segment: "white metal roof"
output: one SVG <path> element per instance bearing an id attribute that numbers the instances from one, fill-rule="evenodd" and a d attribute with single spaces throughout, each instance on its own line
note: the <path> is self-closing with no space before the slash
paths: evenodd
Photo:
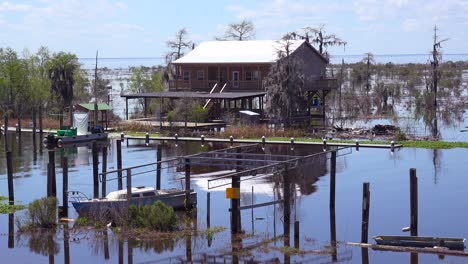
<path id="1" fill-rule="evenodd" d="M 207 41 L 203 42 L 185 56 L 173 62 L 176 64 L 201 63 L 270 63 L 276 61 L 278 57 L 278 51 L 282 49 L 283 44 L 280 42 L 272 40 L 256 40 L 252 41 Z M 291 52 L 295 51 L 306 40 L 291 40 Z"/>

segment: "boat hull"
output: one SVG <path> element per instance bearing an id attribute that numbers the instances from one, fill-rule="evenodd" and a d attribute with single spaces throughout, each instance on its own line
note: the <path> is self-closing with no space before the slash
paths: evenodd
<path id="1" fill-rule="evenodd" d="M 95 134 L 83 135 L 75 136 L 61 137 L 57 137 L 58 140 L 61 140 L 61 144 L 63 145 L 70 144 L 86 142 L 97 140 L 103 140 L 107 139 L 108 135 L 107 133 L 99 133 Z"/>
<path id="2" fill-rule="evenodd" d="M 455 250 L 464 250 L 465 246 L 464 243 L 465 239 L 461 238 L 445 238 L 431 237 L 393 236 L 377 236 L 373 238 L 377 244 L 382 245 L 400 246 L 407 247 L 433 247 L 437 246 L 444 247 Z"/>
<path id="3" fill-rule="evenodd" d="M 75 209 L 80 216 L 87 215 L 94 212 L 101 212 L 111 210 L 119 211 L 127 206 L 127 200 L 119 199 L 121 200 L 111 200 L 101 199 L 95 200 L 76 201 L 71 203 Z M 154 204 L 156 201 L 160 201 L 176 210 L 186 208 L 185 199 L 185 192 L 179 192 L 175 194 L 166 194 L 149 197 L 145 197 L 133 198 L 130 201 L 131 205 L 139 206 L 150 205 Z M 190 200 L 191 202 L 190 207 L 196 207 L 197 199 L 197 193 L 193 191 L 190 194 Z"/>

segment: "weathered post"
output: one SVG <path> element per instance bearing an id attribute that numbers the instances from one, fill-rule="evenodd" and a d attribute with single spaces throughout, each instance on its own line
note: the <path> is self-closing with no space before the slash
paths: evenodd
<path id="1" fill-rule="evenodd" d="M 64 246 L 64 264 L 70 264 L 70 247 L 69 243 L 70 241 L 69 228 L 68 224 L 64 224 L 63 227 Z"/>
<path id="2" fill-rule="evenodd" d="M 105 197 L 107 192 L 106 187 L 107 189 L 107 174 L 106 176 L 107 170 L 107 155 L 108 151 L 107 146 L 103 146 L 102 151 L 102 172 L 101 193 L 102 197 Z"/>
<path id="3" fill-rule="evenodd" d="M 363 183 L 363 193 L 362 212 L 362 216 L 361 237 L 361 243 L 368 243 L 368 230 L 369 222 L 370 192 L 370 188 L 369 190 L 370 185 L 368 182 L 364 182 L 366 183 Z"/>
<path id="4" fill-rule="evenodd" d="M 354 141 L 356 142 L 356 147 L 355 145 L 356 151 L 359 151 L 359 140 Z"/>
<path id="5" fill-rule="evenodd" d="M 240 204 L 240 200 L 238 196 L 240 192 L 240 176 L 236 175 L 235 175 L 231 177 L 231 186 L 234 194 L 232 198 L 231 199 L 231 232 L 235 234 L 240 232 L 241 230 L 241 225 Z M 237 158 L 236 165 L 237 165 L 236 170 L 238 172 L 241 170 L 240 165 L 240 150 L 238 147 L 237 151 L 236 160 Z"/>
<path id="6" fill-rule="evenodd" d="M 300 226 L 299 221 L 296 220 L 294 223 L 294 246 L 297 250 L 299 248 L 299 244 L 300 230 Z"/>
<path id="7" fill-rule="evenodd" d="M 122 239 L 118 239 L 118 264 L 122 264 L 124 263 L 123 258 L 123 241 Z"/>
<path id="8" fill-rule="evenodd" d="M 127 169 L 126 172 L 126 180 L 127 194 L 126 198 L 127 202 L 127 210 L 131 203 L 131 199 L 132 195 L 131 192 L 132 184 L 131 173 L 131 169 Z"/>
<path id="9" fill-rule="evenodd" d="M 205 136 L 203 135 L 201 135 L 201 146 L 204 147 L 205 141 Z"/>
<path id="10" fill-rule="evenodd" d="M 207 192 L 207 221 L 206 219 L 207 223 L 207 229 L 210 228 L 210 192 Z"/>
<path id="11" fill-rule="evenodd" d="M 14 231 L 14 214 L 8 214 L 8 248 L 14 248 L 14 242 L 15 238 Z"/>
<path id="12" fill-rule="evenodd" d="M 323 140 L 323 151 L 326 151 L 327 149 L 327 141 L 325 137 Z"/>
<path id="13" fill-rule="evenodd" d="M 12 153 L 11 151 L 7 151 L 6 153 L 7 167 L 7 177 L 8 187 L 9 203 L 10 205 L 14 204 L 14 193 L 13 174 L 13 168 Z"/>
<path id="14" fill-rule="evenodd" d="M 145 145 L 148 146 L 149 144 L 149 134 L 150 133 L 146 132 L 145 137 Z"/>
<path id="15" fill-rule="evenodd" d="M 230 147 L 233 147 L 234 141 L 234 139 L 232 135 L 230 137 Z"/>
<path id="16" fill-rule="evenodd" d="M 294 140 L 295 142 L 294 137 L 292 137 L 290 138 L 291 150 L 294 150 Z"/>
<path id="17" fill-rule="evenodd" d="M 291 213 L 290 204 L 291 196 L 290 191 L 290 185 L 289 172 L 287 166 L 283 174 L 283 214 L 284 212 L 283 218 L 284 240 L 284 246 L 289 248 L 290 244 L 290 217 Z"/>
<path id="18" fill-rule="evenodd" d="M 4 142 L 5 148 L 4 146 L 5 151 L 7 151 L 9 150 L 8 137 L 8 114 L 6 113 L 4 113 Z"/>
<path id="19" fill-rule="evenodd" d="M 336 219 L 335 208 L 330 208 L 330 235 L 332 262 L 336 262 L 337 260 L 337 249 L 336 230 Z"/>
<path id="20" fill-rule="evenodd" d="M 117 158 L 117 169 L 118 171 L 117 176 L 118 186 L 118 190 L 122 190 L 123 189 L 122 176 L 122 161 L 121 142 L 123 141 L 119 140 L 116 140 Z"/>
<path id="21" fill-rule="evenodd" d="M 99 177 L 98 158 L 98 152 L 97 143 L 95 142 L 93 142 L 92 149 L 92 153 L 93 173 L 93 198 L 99 198 Z"/>
<path id="22" fill-rule="evenodd" d="M 62 160 L 62 169 L 63 175 L 62 173 L 63 178 L 62 183 L 62 194 L 63 208 L 63 212 L 62 210 L 63 217 L 68 217 L 68 159 L 67 157 L 63 157 Z"/>
<path id="23" fill-rule="evenodd" d="M 49 165 L 48 170 L 49 168 L 48 175 L 49 179 L 48 180 L 49 187 L 50 189 L 48 193 L 48 197 L 51 196 L 56 197 L 56 182 L 55 163 L 55 150 L 53 149 L 49 149 L 48 153 L 49 155 Z"/>
<path id="24" fill-rule="evenodd" d="M 107 260 L 110 258 L 109 249 L 109 245 L 108 232 L 106 228 L 103 232 L 104 237 L 103 241 L 104 239 L 104 259 Z"/>
<path id="25" fill-rule="evenodd" d="M 334 209 L 335 207 L 335 197 L 336 177 L 336 150 L 335 150 L 331 152 L 330 172 L 330 205 L 329 203 L 330 209 Z"/>
<path id="26" fill-rule="evenodd" d="M 418 183 L 416 173 L 416 169 L 411 167 L 410 172 L 410 216 L 410 224 L 411 236 L 418 236 Z"/>
<path id="27" fill-rule="evenodd" d="M 191 168 L 190 163 L 190 159 L 186 158 L 185 161 L 185 200 L 186 204 L 185 206 L 187 210 L 191 209 L 190 189 L 190 172 Z"/>
<path id="28" fill-rule="evenodd" d="M 159 190 L 161 189 L 161 168 L 162 150 L 162 146 L 163 145 L 159 144 L 157 146 L 157 163 L 156 168 L 157 166 L 156 173 L 156 189 Z"/>

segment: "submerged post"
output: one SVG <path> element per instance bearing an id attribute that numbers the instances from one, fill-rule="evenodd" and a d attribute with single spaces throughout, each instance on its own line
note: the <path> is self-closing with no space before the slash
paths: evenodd
<path id="1" fill-rule="evenodd" d="M 12 153 L 11 151 L 7 151 L 6 153 L 7 167 L 7 177 L 8 187 L 9 203 L 10 205 L 14 204 L 14 193 L 13 174 L 13 170 Z"/>
<path id="2" fill-rule="evenodd" d="M 117 158 L 117 167 L 118 171 L 117 176 L 118 186 L 118 190 L 122 190 L 123 189 L 122 176 L 122 161 L 121 142 L 123 141 L 119 140 L 116 140 Z"/>
<path id="3" fill-rule="evenodd" d="M 101 193 L 102 197 L 105 197 L 107 192 L 106 187 L 107 182 L 106 178 L 107 168 L 107 155 L 108 151 L 107 146 L 104 146 L 102 149 L 102 174 Z"/>
<path id="4" fill-rule="evenodd" d="M 62 194 L 63 208 L 63 212 L 62 210 L 63 217 L 68 217 L 68 159 L 67 157 L 63 157 L 62 160 L 62 167 L 63 175 L 62 173 L 63 178 L 62 183 Z"/>
<path id="5" fill-rule="evenodd" d="M 192 208 L 191 207 L 191 205 L 190 192 L 190 159 L 186 158 L 185 161 L 185 202 L 186 202 L 185 206 L 187 210 Z"/>
<path id="6" fill-rule="evenodd" d="M 369 190 L 370 185 L 368 182 L 364 182 L 366 183 L 363 183 L 363 193 L 362 212 L 362 216 L 361 237 L 361 243 L 368 243 L 368 230 L 369 222 L 370 192 L 370 188 Z"/>
<path id="7" fill-rule="evenodd" d="M 93 198 L 99 198 L 99 180 L 98 161 L 98 152 L 97 143 L 95 142 L 93 142 L 92 148 L 92 152 L 93 172 Z"/>
<path id="8" fill-rule="evenodd" d="M 296 220 L 294 223 L 294 246 L 297 250 L 299 247 L 300 228 L 299 221 Z"/>
<path id="9" fill-rule="evenodd" d="M 55 163 L 55 150 L 51 149 L 49 149 L 48 154 L 49 154 L 49 158 L 48 177 L 48 187 L 49 185 L 48 192 L 48 197 L 51 196 L 56 197 L 56 182 Z"/>
<path id="10" fill-rule="evenodd" d="M 329 203 L 330 209 L 334 209 L 335 207 L 335 199 L 336 175 L 336 150 L 335 150 L 331 152 L 330 172 L 330 205 Z"/>
<path id="11" fill-rule="evenodd" d="M 161 189 L 161 168 L 162 150 L 162 146 L 163 145 L 159 144 L 157 146 L 157 158 L 156 181 L 156 189 L 159 190 Z"/>
<path id="12" fill-rule="evenodd" d="M 284 246 L 289 248 L 290 244 L 290 217 L 291 213 L 290 204 L 291 196 L 290 191 L 290 182 L 288 169 L 287 166 L 283 174 L 283 214 L 284 212 L 283 218 L 284 240 Z"/>
<path id="13" fill-rule="evenodd" d="M 416 169 L 411 167 L 410 172 L 410 224 L 411 236 L 418 236 L 418 185 L 416 173 Z"/>
<path id="14" fill-rule="evenodd" d="M 131 202 L 131 190 L 132 186 L 131 175 L 131 169 L 127 169 L 126 172 L 126 181 L 127 193 L 126 197 L 127 203 L 127 210 L 129 206 L 130 206 Z"/>
<path id="15" fill-rule="evenodd" d="M 210 192 L 207 192 L 207 229 L 210 228 Z"/>

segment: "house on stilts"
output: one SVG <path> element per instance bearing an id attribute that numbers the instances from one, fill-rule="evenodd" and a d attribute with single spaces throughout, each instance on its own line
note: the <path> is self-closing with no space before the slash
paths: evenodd
<path id="1" fill-rule="evenodd" d="M 146 106 L 148 100 L 156 98 L 174 100 L 188 97 L 203 100 L 205 108 L 209 108 L 211 119 L 221 119 L 228 113 L 238 113 L 242 110 L 247 110 L 263 115 L 266 96 L 266 92 L 263 81 L 270 71 L 271 65 L 278 60 L 278 52 L 282 46 L 280 42 L 272 40 L 255 40 L 251 41 L 209 41 L 203 42 L 183 57 L 173 62 L 177 73 L 176 78 L 169 81 L 168 91 L 149 93 L 127 94 L 121 95 L 126 99 L 127 119 L 128 119 L 128 99 L 144 98 Z M 328 60 L 319 53 L 311 44 L 304 40 L 290 40 L 290 55 L 298 59 L 301 64 L 305 76 L 307 80 L 305 88 L 310 102 L 308 108 L 303 111 L 305 117 L 318 116 L 325 117 L 325 100 L 328 93 L 332 90 L 337 88 L 337 79 L 327 78 L 326 67 Z"/>

